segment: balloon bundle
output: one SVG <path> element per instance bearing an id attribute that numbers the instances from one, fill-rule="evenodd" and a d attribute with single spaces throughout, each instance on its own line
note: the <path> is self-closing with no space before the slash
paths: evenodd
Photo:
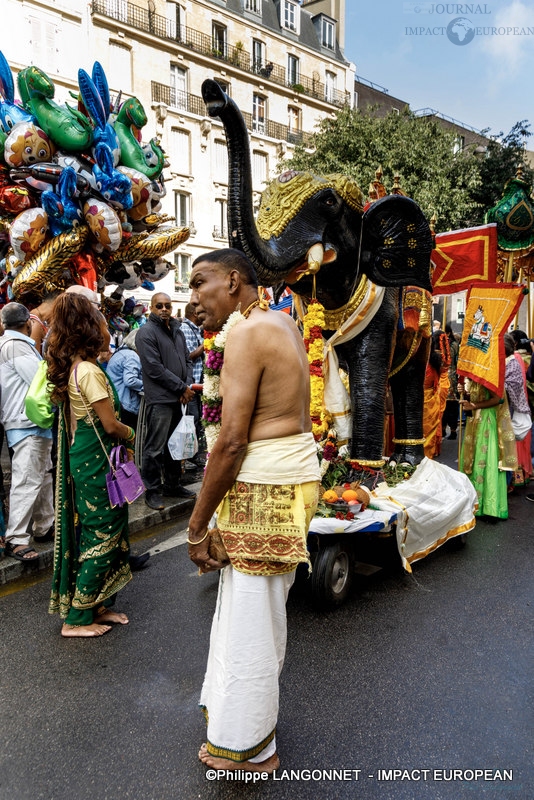
<path id="1" fill-rule="evenodd" d="M 189 228 L 172 226 L 173 219 L 161 213 L 161 200 L 165 193 L 162 171 L 168 164 L 157 139 L 142 144 L 141 131 L 148 121 L 142 104 L 134 97 L 112 103 L 104 70 L 99 62 L 95 62 L 91 76 L 81 68 L 78 72 L 77 108 L 54 102 L 55 87 L 50 78 L 34 65 L 20 71 L 16 78 L 21 102 L 16 102 L 13 76 L 4 55 L 0 51 L 0 157 L 0 228 L 0 304 L 12 299 L 32 304 L 50 292 L 77 282 L 99 291 L 107 285 L 117 285 L 119 297 L 123 291 L 143 286 L 150 289 L 173 268 L 164 257 L 189 237 Z"/>

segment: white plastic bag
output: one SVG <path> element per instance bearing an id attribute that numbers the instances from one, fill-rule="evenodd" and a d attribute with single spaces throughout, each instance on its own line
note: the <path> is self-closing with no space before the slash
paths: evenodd
<path id="1" fill-rule="evenodd" d="M 187 406 L 182 404 L 182 418 L 168 440 L 168 449 L 173 460 L 186 460 L 191 458 L 198 452 L 198 443 L 195 428 L 195 424 L 193 416 L 187 414 Z"/>

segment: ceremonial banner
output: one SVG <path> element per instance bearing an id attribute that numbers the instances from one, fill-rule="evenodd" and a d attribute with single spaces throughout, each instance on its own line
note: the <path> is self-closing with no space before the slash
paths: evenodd
<path id="1" fill-rule="evenodd" d="M 282 293 L 277 303 L 274 303 L 273 291 L 273 287 L 264 288 L 265 295 L 269 302 L 269 305 L 272 310 L 277 310 L 282 311 L 291 315 L 293 303 L 293 294 L 287 287 Z"/>
<path id="2" fill-rule="evenodd" d="M 504 336 L 522 301 L 525 289 L 522 285 L 506 283 L 477 283 L 472 286 L 468 295 L 457 369 L 458 374 L 468 377 L 481 384 L 502 397 L 504 392 L 504 377 L 505 367 Z"/>
<path id="3" fill-rule="evenodd" d="M 485 281 L 492 282 L 496 281 L 497 255 L 497 226 L 493 223 L 487 225 L 439 234 L 435 236 L 436 246 L 431 255 L 431 259 L 433 267 L 432 280 L 434 295 L 445 295 L 469 289 L 473 281 Z"/>

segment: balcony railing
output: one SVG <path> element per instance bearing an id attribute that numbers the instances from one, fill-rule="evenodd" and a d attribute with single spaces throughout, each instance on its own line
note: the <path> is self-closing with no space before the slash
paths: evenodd
<path id="1" fill-rule="evenodd" d="M 167 85 L 152 81 L 151 85 L 152 103 L 164 103 L 170 107 L 181 110 L 201 116 L 206 115 L 206 107 L 202 97 L 190 94 Z M 248 130 L 255 132 L 280 141 L 286 141 L 293 144 L 309 144 L 313 138 L 311 134 L 289 128 L 289 126 L 267 119 L 257 120 L 249 112 L 242 112 Z"/>
<path id="2" fill-rule="evenodd" d="M 163 103 L 170 107 L 181 110 L 201 116 L 206 115 L 206 107 L 203 98 L 186 92 L 167 85 L 152 81 L 151 84 L 152 102 L 159 103 Z"/>
<path id="3" fill-rule="evenodd" d="M 283 66 L 271 63 L 252 62 L 250 54 L 244 51 L 242 47 L 218 41 L 211 36 L 185 26 L 177 26 L 173 20 L 124 0 L 92 0 L 92 13 L 122 22 L 129 26 L 182 46 L 232 65 L 246 72 L 255 74 L 276 84 L 291 88 L 295 92 L 340 107 L 350 103 L 350 93 L 334 90 L 318 80 L 299 74 L 297 84 Z"/>

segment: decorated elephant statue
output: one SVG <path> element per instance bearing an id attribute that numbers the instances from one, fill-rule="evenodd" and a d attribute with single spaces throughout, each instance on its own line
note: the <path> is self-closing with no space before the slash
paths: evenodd
<path id="1" fill-rule="evenodd" d="M 253 262 L 261 284 L 275 287 L 275 297 L 287 285 L 300 301 L 303 313 L 314 298 L 324 306 L 323 334 L 326 340 L 324 401 L 340 440 L 350 440 L 350 457 L 361 464 L 379 467 L 384 463 L 385 408 L 388 383 L 393 397 L 395 428 L 393 461 L 417 465 L 423 456 L 423 385 L 431 337 L 431 296 L 430 257 L 433 242 L 430 228 L 417 203 L 401 195 L 386 196 L 365 208 L 361 192 L 352 179 L 341 175 L 320 176 L 289 170 L 270 183 L 263 195 L 257 220 L 253 213 L 251 168 L 247 127 L 237 106 L 214 80 L 205 80 L 201 91 L 211 117 L 220 117 L 226 132 L 229 165 L 228 214 L 229 245 L 243 251 Z M 338 364 L 348 372 L 349 394 L 343 400 Z"/>

